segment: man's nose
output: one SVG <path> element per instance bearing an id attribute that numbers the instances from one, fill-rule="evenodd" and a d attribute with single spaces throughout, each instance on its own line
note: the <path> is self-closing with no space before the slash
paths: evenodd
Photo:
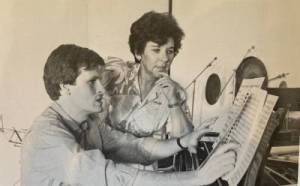
<path id="1" fill-rule="evenodd" d="M 103 93 L 104 94 L 106 92 L 104 87 L 99 79 L 97 80 L 96 81 L 95 88 L 97 93 Z"/>
<path id="2" fill-rule="evenodd" d="M 97 80 L 96 85 L 96 92 L 100 97 L 101 95 L 101 99 L 103 99 L 107 101 L 109 104 L 110 100 L 110 97 L 105 88 L 102 84 L 100 80 Z"/>

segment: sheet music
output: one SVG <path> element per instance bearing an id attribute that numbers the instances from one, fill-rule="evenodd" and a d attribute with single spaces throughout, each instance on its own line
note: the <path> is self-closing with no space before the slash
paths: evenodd
<path id="1" fill-rule="evenodd" d="M 267 125 L 267 123 L 277 100 L 277 96 L 267 95 L 265 90 L 258 89 L 254 91 L 250 101 L 246 105 L 246 107 L 235 129 L 230 134 L 228 139 L 226 139 L 227 142 L 232 141 L 238 142 L 241 146 L 237 153 L 237 161 L 235 169 L 229 174 L 225 178 L 228 182 L 230 186 L 238 184 L 248 168 L 253 158 L 264 131 Z"/>
<path id="2" fill-rule="evenodd" d="M 259 88 L 262 86 L 264 79 L 264 77 L 260 77 L 262 78 L 244 79 L 243 81 L 235 99 L 233 105 L 233 107 L 237 107 L 237 105 L 242 105 L 240 101 L 241 101 L 248 95 L 246 94 L 252 93 L 253 90 L 251 89 L 255 88 Z M 220 135 L 224 134 L 229 126 L 227 121 L 228 119 L 228 117 L 232 117 L 232 111 L 228 111 L 230 112 L 225 113 L 219 117 L 216 121 L 214 125 L 211 125 L 213 131 L 220 133 Z"/>
<path id="3" fill-rule="evenodd" d="M 228 181 L 229 186 L 237 185 L 240 181 L 247 170 L 254 156 L 263 134 L 265 130 L 269 119 L 277 100 L 277 96 L 268 95 L 266 91 L 261 89 L 264 78 L 251 79 L 243 80 L 242 84 L 231 108 L 227 113 L 217 119 L 214 125 L 212 126 L 213 130 L 219 132 L 219 138 L 215 140 L 214 148 L 210 155 L 212 155 L 217 148 L 219 144 L 232 142 L 240 144 L 240 148 L 236 150 L 237 158 L 236 166 L 233 171 L 224 177 L 223 178 Z"/>
<path id="4" fill-rule="evenodd" d="M 259 78 L 247 79 L 243 79 L 243 81 L 241 85 L 241 87 L 254 87 L 261 88 L 262 85 L 265 78 L 266 77 L 261 77 Z"/>
<path id="5" fill-rule="evenodd" d="M 238 116 L 239 115 L 240 115 L 246 104 L 246 103 L 251 95 L 251 93 L 250 89 L 242 89 L 237 95 L 234 101 L 234 103 L 228 112 L 222 116 L 218 118 L 213 126 L 213 131 L 218 132 L 221 137 L 223 137 L 229 132 L 228 129 L 232 127 Z"/>
<path id="6" fill-rule="evenodd" d="M 259 110 L 262 110 L 263 106 L 264 106 L 265 100 L 267 93 L 266 91 L 256 88 L 252 88 L 251 91 L 251 96 L 249 100 L 246 104 L 240 119 L 239 120 L 236 124 L 236 130 L 233 130 L 227 141 L 232 141 L 236 143 L 243 143 L 246 139 L 244 138 L 248 133 L 251 129 L 252 125 L 257 122 L 259 114 L 260 114 Z"/>

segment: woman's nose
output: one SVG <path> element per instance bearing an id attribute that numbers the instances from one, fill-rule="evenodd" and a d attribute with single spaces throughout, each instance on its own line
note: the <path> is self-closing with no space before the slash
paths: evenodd
<path id="1" fill-rule="evenodd" d="M 163 62 L 167 62 L 169 59 L 166 51 L 162 51 L 160 55 L 160 60 Z"/>

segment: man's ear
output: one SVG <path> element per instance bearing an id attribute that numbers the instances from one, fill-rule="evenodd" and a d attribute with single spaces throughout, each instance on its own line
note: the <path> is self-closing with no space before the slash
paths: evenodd
<path id="1" fill-rule="evenodd" d="M 136 50 L 134 54 L 135 59 L 139 61 L 140 62 L 142 58 L 140 54 L 136 53 L 138 52 Z"/>
<path id="2" fill-rule="evenodd" d="M 59 85 L 60 87 L 60 94 L 63 95 L 70 95 L 71 94 L 70 90 L 69 85 L 65 84 L 61 84 Z"/>
<path id="3" fill-rule="evenodd" d="M 141 55 L 135 55 L 135 58 L 139 61 L 141 61 L 141 57 L 142 59 Z"/>

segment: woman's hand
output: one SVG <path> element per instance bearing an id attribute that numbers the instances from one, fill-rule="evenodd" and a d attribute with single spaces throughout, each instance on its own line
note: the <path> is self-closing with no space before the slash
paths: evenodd
<path id="1" fill-rule="evenodd" d="M 184 89 L 176 82 L 171 79 L 167 74 L 163 73 L 160 74 L 162 74 L 162 78 L 159 79 L 156 83 L 161 89 L 163 93 L 166 97 L 169 103 L 169 105 L 179 104 L 183 102 L 186 98 L 186 94 Z"/>

